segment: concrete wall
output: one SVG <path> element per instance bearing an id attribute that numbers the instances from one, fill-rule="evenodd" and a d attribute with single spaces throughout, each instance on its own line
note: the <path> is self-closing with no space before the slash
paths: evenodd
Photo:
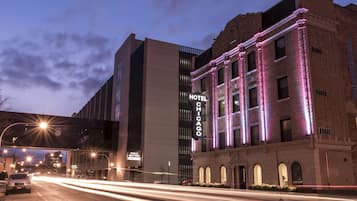
<path id="1" fill-rule="evenodd" d="M 144 74 L 144 109 L 143 141 L 144 144 L 143 149 L 143 170 L 153 172 L 167 172 L 168 168 L 168 161 L 171 162 L 170 172 L 177 175 L 178 159 L 178 106 L 179 68 L 178 64 L 179 58 L 179 47 L 175 45 L 149 39 L 145 39 Z M 157 180 L 161 180 L 161 177 L 153 174 L 144 174 L 144 182 L 151 182 Z M 177 176 L 170 176 L 170 183 L 177 183 Z"/>

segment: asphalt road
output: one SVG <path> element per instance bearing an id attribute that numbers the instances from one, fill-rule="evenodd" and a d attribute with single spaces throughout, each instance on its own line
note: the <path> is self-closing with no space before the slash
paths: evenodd
<path id="1" fill-rule="evenodd" d="M 282 193 L 242 190 L 222 189 L 195 187 L 190 187 L 171 185 L 134 183 L 128 182 L 115 182 L 88 180 L 83 180 L 60 178 L 38 177 L 33 180 L 32 194 L 24 193 L 11 194 L 5 197 L 5 201 L 107 201 L 112 200 L 135 201 L 223 201 L 321 201 L 325 200 L 332 201 L 351 201 L 356 199 L 345 197 L 319 197 L 315 195 L 303 194 Z"/>
<path id="2" fill-rule="evenodd" d="M 87 193 L 83 193 L 79 191 L 71 189 L 52 183 L 39 181 L 33 181 L 32 193 L 20 192 L 15 192 L 5 196 L 5 201 L 73 201 L 109 201 L 118 200 L 109 197 L 93 194 Z"/>

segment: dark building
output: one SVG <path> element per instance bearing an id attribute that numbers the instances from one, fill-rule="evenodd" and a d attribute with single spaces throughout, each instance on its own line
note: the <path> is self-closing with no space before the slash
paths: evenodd
<path id="1" fill-rule="evenodd" d="M 114 121 L 114 113 L 113 106 L 114 108 L 113 85 L 113 76 L 111 76 L 106 82 L 96 93 L 82 108 L 78 113 L 74 113 L 73 117 L 88 119 L 103 120 Z"/>

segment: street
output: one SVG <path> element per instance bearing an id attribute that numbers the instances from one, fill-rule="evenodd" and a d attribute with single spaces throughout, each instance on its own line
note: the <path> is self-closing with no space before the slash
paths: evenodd
<path id="1" fill-rule="evenodd" d="M 258 201 L 296 201 L 300 200 L 313 201 L 313 200 L 348 201 L 357 200 L 357 199 L 336 197 L 319 197 L 315 195 L 287 193 L 282 193 L 259 191 L 238 190 L 210 188 L 194 187 L 181 186 L 157 184 L 151 184 L 124 182 L 114 182 L 90 180 L 82 180 L 62 178 L 40 177 L 34 177 L 33 181 L 32 194 L 24 193 L 14 193 L 5 197 L 5 201 L 107 201 L 111 200 L 140 201 L 187 201 L 191 200 L 220 201 L 247 201 L 251 200 Z"/>

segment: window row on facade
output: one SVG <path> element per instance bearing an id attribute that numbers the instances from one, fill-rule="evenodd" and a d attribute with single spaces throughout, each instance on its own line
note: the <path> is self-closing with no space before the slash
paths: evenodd
<path id="1" fill-rule="evenodd" d="M 285 76 L 284 77 L 277 79 L 278 100 L 284 99 L 289 97 L 288 78 L 289 77 Z M 248 89 L 248 106 L 249 108 L 253 108 L 258 106 L 258 96 L 257 87 L 253 87 Z M 234 92 L 232 96 L 232 112 L 235 113 L 240 111 L 240 95 L 238 92 Z M 225 115 L 225 101 L 223 97 L 219 99 L 218 100 L 218 117 L 221 117 Z"/>
<path id="2" fill-rule="evenodd" d="M 303 184 L 303 177 L 302 168 L 299 162 L 294 161 L 291 165 L 290 169 L 291 173 L 291 178 L 289 178 L 288 168 L 285 163 L 279 163 L 277 173 L 278 171 L 278 180 L 279 186 L 284 187 L 288 186 L 289 182 L 289 179 L 291 179 L 293 185 L 299 185 Z M 220 178 L 219 181 L 212 181 L 213 172 L 210 166 L 204 167 L 199 167 L 198 172 L 198 181 L 200 184 L 204 184 L 216 183 L 218 182 L 224 185 L 230 185 L 227 182 L 227 168 L 222 165 L 219 169 Z M 263 170 L 262 165 L 258 164 L 254 164 L 252 168 L 252 172 L 253 180 L 252 185 L 263 185 L 264 183 Z M 243 177 L 246 177 L 245 172 Z M 241 178 L 242 179 L 246 180 L 245 178 Z"/>
<path id="3" fill-rule="evenodd" d="M 285 118 L 280 120 L 280 130 L 281 142 L 285 142 L 293 140 L 292 139 L 292 132 L 291 119 L 289 118 Z M 259 131 L 259 126 L 258 124 L 256 125 L 251 125 L 249 130 L 249 134 L 250 138 L 250 144 L 253 145 L 259 145 L 261 142 Z M 236 148 L 240 147 L 242 145 L 241 130 L 240 128 L 237 128 L 233 129 L 233 147 Z M 226 138 L 227 136 L 225 132 L 219 132 L 218 135 L 218 148 L 220 149 L 224 149 L 227 147 L 226 144 Z M 207 145 L 206 139 L 202 139 L 201 142 L 201 151 L 204 152 L 208 149 L 206 147 Z"/>
<path id="4" fill-rule="evenodd" d="M 275 40 L 275 59 L 279 59 L 284 57 L 286 56 L 285 45 L 285 37 L 283 36 Z M 247 54 L 247 68 L 246 72 L 248 73 L 253 71 L 257 69 L 256 52 L 252 51 Z M 235 79 L 235 78 L 239 77 L 238 61 L 234 60 L 231 64 L 230 68 L 231 74 L 231 79 Z M 218 69 L 217 74 L 217 83 L 215 84 L 219 85 L 223 84 L 225 81 L 224 76 L 224 68 L 222 67 Z M 201 92 L 203 92 L 207 91 L 207 79 L 208 78 L 204 77 L 200 79 L 200 86 Z"/>

